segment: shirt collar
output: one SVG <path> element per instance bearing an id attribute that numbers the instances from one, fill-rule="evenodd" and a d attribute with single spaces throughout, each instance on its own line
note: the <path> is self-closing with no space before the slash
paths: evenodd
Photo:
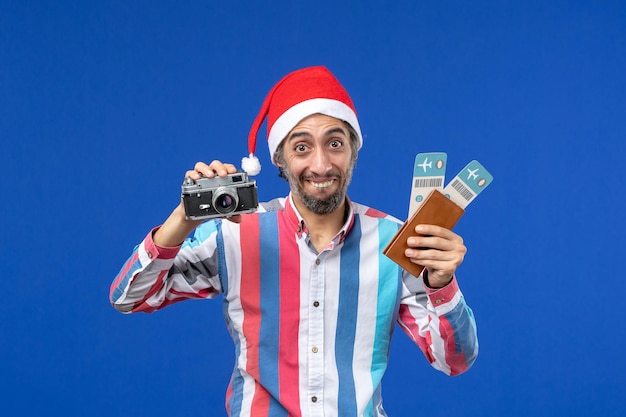
<path id="1" fill-rule="evenodd" d="M 303 237 L 308 238 L 308 229 L 304 220 L 298 211 L 293 201 L 293 196 L 291 192 L 285 202 L 285 211 L 290 224 L 299 238 Z M 337 234 L 330 243 L 335 245 L 343 242 L 350 231 L 354 223 L 354 208 L 350 199 L 346 195 L 346 208 L 348 212 L 346 220 Z"/>

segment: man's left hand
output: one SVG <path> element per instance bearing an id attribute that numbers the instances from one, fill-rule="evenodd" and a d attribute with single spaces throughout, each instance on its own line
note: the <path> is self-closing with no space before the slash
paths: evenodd
<path id="1" fill-rule="evenodd" d="M 404 253 L 413 263 L 424 266 L 428 271 L 428 283 L 431 288 L 439 288 L 448 284 L 451 280 L 457 268 L 462 262 L 467 251 L 462 238 L 455 233 L 443 227 L 432 225 L 418 225 L 415 229 L 416 235 L 408 238 L 407 243 L 409 247 Z"/>

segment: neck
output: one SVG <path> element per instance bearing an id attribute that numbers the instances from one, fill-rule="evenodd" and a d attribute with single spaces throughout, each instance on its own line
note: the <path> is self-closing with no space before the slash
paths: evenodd
<path id="1" fill-rule="evenodd" d="M 294 205 L 302 217 L 307 227 L 310 239 L 318 252 L 324 249 L 339 232 L 343 226 L 346 220 L 346 197 L 343 201 L 333 212 L 326 214 L 318 214 L 310 210 L 301 203 L 297 198 L 293 198 Z"/>

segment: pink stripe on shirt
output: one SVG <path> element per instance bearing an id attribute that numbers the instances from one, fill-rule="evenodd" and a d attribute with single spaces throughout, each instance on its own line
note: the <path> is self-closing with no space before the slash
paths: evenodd
<path id="1" fill-rule="evenodd" d="M 268 412 L 270 397 L 268 392 L 258 383 L 260 379 L 259 364 L 259 351 L 261 320 L 261 312 L 257 310 L 260 303 L 260 231 L 258 216 L 243 216 L 241 229 L 246 231 L 240 235 L 241 255 L 241 270 L 240 299 L 244 316 L 242 325 L 243 333 L 246 337 L 245 343 L 246 347 L 246 372 L 255 379 L 255 390 L 251 406 L 251 416 L 266 416 Z"/>
<path id="2" fill-rule="evenodd" d="M 299 364 L 298 347 L 300 319 L 299 315 L 300 307 L 300 272 L 299 249 L 294 237 L 293 227 L 289 223 L 285 216 L 279 216 L 280 256 L 280 320 L 279 353 L 280 360 L 278 366 L 278 371 L 280 391 L 280 400 L 283 406 L 290 412 L 290 416 L 301 417 L 299 391 Z"/>

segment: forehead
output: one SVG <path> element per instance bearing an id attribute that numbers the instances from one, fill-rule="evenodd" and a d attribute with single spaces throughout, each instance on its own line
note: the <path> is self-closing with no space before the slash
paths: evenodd
<path id="1" fill-rule="evenodd" d="M 300 131 L 298 130 L 320 129 L 324 131 L 327 130 L 340 128 L 342 132 L 347 134 L 348 130 L 343 121 L 334 117 L 321 114 L 313 114 L 303 119 L 294 126 L 289 133 L 286 138 L 288 138 L 295 132 Z"/>
<path id="2" fill-rule="evenodd" d="M 304 118 L 295 126 L 291 130 L 278 145 L 272 157 L 272 161 L 275 165 L 277 160 L 282 158 L 286 143 L 291 140 L 300 137 L 310 136 L 310 129 L 313 124 L 324 124 L 327 128 L 322 131 L 327 133 L 335 134 L 340 130 L 345 136 L 349 138 L 349 142 L 353 155 L 353 159 L 356 159 L 356 155 L 358 151 L 358 136 L 352 127 L 345 121 L 334 117 L 321 114 L 314 114 Z"/>

